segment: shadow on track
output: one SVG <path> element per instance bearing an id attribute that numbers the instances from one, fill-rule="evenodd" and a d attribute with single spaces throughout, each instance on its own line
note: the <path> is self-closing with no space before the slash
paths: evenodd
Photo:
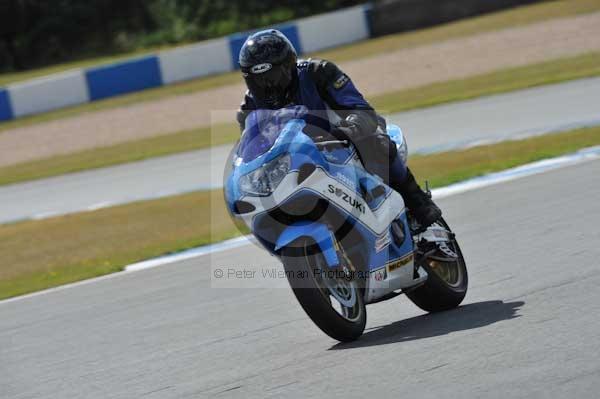
<path id="1" fill-rule="evenodd" d="M 350 343 L 340 343 L 333 346 L 328 350 L 336 350 L 381 345 L 414 340 L 443 335 L 453 332 L 483 327 L 499 321 L 512 319 L 518 317 L 517 311 L 524 305 L 524 301 L 506 302 L 499 300 L 468 304 L 449 311 L 419 316 L 395 322 L 384 326 L 371 328 L 357 341 Z"/>

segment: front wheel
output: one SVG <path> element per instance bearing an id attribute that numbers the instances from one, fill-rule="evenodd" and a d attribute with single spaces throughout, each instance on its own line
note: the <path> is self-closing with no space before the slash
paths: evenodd
<path id="1" fill-rule="evenodd" d="M 287 278 L 294 293 L 301 306 L 314 323 L 325 333 L 336 340 L 347 342 L 355 340 L 361 336 L 366 324 L 366 310 L 363 297 L 363 292 L 358 286 L 357 281 L 343 278 L 340 273 L 330 271 L 323 255 L 316 248 L 313 241 L 307 238 L 302 238 L 282 250 L 282 259 Z"/>
<path id="2" fill-rule="evenodd" d="M 406 293 L 407 297 L 416 305 L 423 310 L 430 312 L 438 312 L 448 310 L 459 306 L 466 295 L 468 284 L 468 276 L 465 261 L 457 241 L 454 237 L 447 245 L 458 256 L 455 262 L 443 262 L 433 259 L 426 259 L 423 263 L 423 267 L 428 272 L 428 277 L 424 285 Z M 447 223 L 441 218 L 438 223 L 445 227 L 449 231 L 451 231 Z"/>

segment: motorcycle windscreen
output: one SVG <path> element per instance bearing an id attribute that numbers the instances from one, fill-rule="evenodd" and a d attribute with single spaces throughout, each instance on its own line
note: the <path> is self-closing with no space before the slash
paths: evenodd
<path id="1" fill-rule="evenodd" d="M 277 110 L 263 109 L 252 111 L 247 117 L 245 123 L 246 127 L 243 133 L 238 147 L 237 154 L 245 164 L 266 153 L 273 145 L 289 121 L 297 119 L 303 119 L 307 112 L 306 106 L 292 106 L 292 107 L 282 108 Z"/>

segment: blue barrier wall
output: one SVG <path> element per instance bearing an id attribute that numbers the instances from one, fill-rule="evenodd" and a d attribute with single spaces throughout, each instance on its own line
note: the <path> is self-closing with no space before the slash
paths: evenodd
<path id="1" fill-rule="evenodd" d="M 7 90 L 0 88 L 0 121 L 11 120 L 14 116 L 10 100 L 9 92 Z"/>
<path id="2" fill-rule="evenodd" d="M 52 75 L 17 84 L 11 85 L 6 89 L 0 88 L 0 121 L 74 105 L 138 91 L 180 81 L 238 69 L 238 53 L 249 33 L 244 32 L 222 38 L 164 51 L 156 55 L 133 59 L 108 65 L 76 70 L 61 74 Z M 311 52 L 363 40 L 369 37 L 369 26 L 366 15 L 370 7 L 361 5 L 297 20 L 289 23 L 275 26 L 287 36 L 295 47 L 298 53 Z"/>
<path id="3" fill-rule="evenodd" d="M 158 59 L 155 55 L 149 57 L 132 60 L 112 65 L 98 67 L 87 70 L 85 74 L 88 86 L 91 101 L 142 90 L 163 85 Z"/>

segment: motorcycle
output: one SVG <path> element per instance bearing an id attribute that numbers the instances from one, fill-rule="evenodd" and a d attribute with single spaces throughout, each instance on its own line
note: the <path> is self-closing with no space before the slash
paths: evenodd
<path id="1" fill-rule="evenodd" d="M 246 118 L 246 128 L 232 153 L 224 187 L 225 200 L 233 220 L 249 228 L 258 243 L 282 262 L 286 277 L 299 303 L 306 313 L 323 332 L 337 340 L 347 343 L 360 337 L 366 326 L 366 305 L 390 299 L 403 293 L 420 308 L 428 312 L 438 312 L 458 307 L 467 293 L 468 277 L 465 262 L 455 235 L 443 218 L 427 228 L 422 228 L 411 216 L 399 194 L 384 183 L 380 177 L 365 170 L 352 143 L 334 137 L 311 120 L 312 114 L 302 105 L 275 110 L 255 110 Z M 406 160 L 407 146 L 401 128 L 388 123 L 387 132 L 397 146 L 398 154 Z"/>

